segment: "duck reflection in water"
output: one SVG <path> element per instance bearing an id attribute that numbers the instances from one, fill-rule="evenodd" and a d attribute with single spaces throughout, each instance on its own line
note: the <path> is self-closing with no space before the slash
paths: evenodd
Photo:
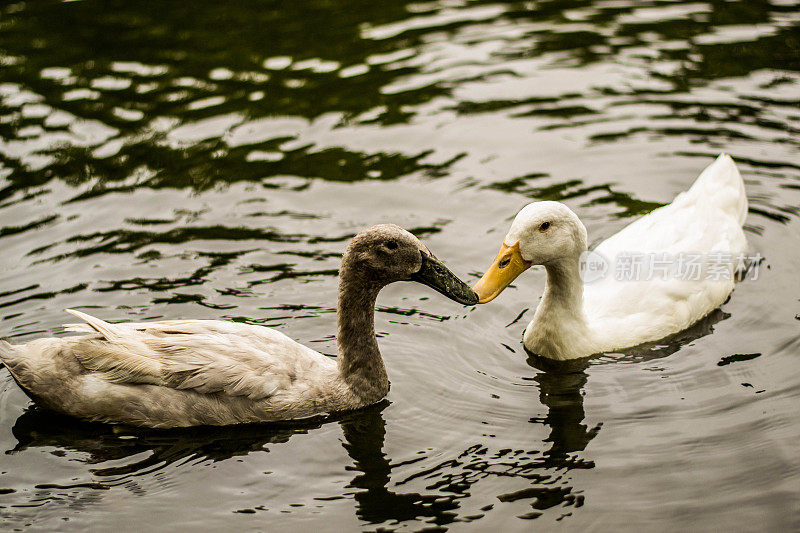
<path id="1" fill-rule="evenodd" d="M 342 424 L 346 438 L 345 446 L 360 472 L 350 484 L 363 490 L 354 494 L 359 518 L 376 524 L 391 520 L 403 521 L 422 518 L 439 525 L 480 519 L 498 503 L 530 499 L 533 510 L 522 518 L 534 518 L 542 514 L 544 510 L 556 507 L 579 507 L 584 499 L 565 477 L 570 470 L 594 468 L 594 463 L 579 456 L 600 430 L 601 424 L 590 427 L 584 423 L 583 392 L 588 376 L 584 371 L 590 364 L 584 360 L 561 364 L 559 368 L 539 372 L 531 379 L 539 385 L 541 403 L 548 409 L 544 417 L 530 417 L 529 422 L 549 426 L 549 434 L 544 440 L 550 447 L 543 452 L 540 445 L 531 450 L 502 450 L 491 452 L 492 440 L 473 444 L 454 457 L 394 482 L 397 487 L 422 479 L 429 494 L 391 492 L 388 488 L 392 468 L 382 450 L 386 426 L 382 417 L 351 418 Z M 516 492 L 490 496 L 480 513 L 469 514 L 460 509 L 460 500 L 481 492 L 475 487 L 480 481 L 495 476 L 518 478 L 531 482 L 531 486 Z M 533 356 L 528 361 L 533 367 L 540 363 Z"/>
<path id="2" fill-rule="evenodd" d="M 570 459 L 570 453 L 583 451 L 599 431 L 601 424 L 591 428 L 583 423 L 585 416 L 583 404 L 583 390 L 589 378 L 585 371 L 590 364 L 584 360 L 561 365 L 557 372 L 553 370 L 539 372 L 531 379 L 539 384 L 540 400 L 548 409 L 545 417 L 531 417 L 530 423 L 540 423 L 550 427 L 550 434 L 544 441 L 551 443 L 551 447 L 542 454 L 549 458 L 550 467 L 591 468 L 595 464 L 579 459 Z M 542 365 L 543 361 L 531 355 L 527 362 L 532 366 Z"/>
<path id="3" fill-rule="evenodd" d="M 536 494 L 522 493 L 498 496 L 501 502 L 533 497 L 552 506 L 564 501 L 575 501 L 571 488 L 553 488 L 550 472 L 554 469 L 581 467 L 581 462 L 567 459 L 569 452 L 582 450 L 596 432 L 580 424 L 583 414 L 580 389 L 585 381 L 585 374 L 576 374 L 566 380 L 558 380 L 552 374 L 543 373 L 535 378 L 542 387 L 542 399 L 552 409 L 542 422 L 551 426 L 551 449 L 532 462 L 526 462 L 523 457 L 511 465 L 508 457 L 498 456 L 496 465 L 480 451 L 486 447 L 473 445 L 454 459 L 395 482 L 394 486 L 399 487 L 421 477 L 425 479 L 425 493 L 391 491 L 393 466 L 383 449 L 387 426 L 381 411 L 388 405 L 387 401 L 359 412 L 349 414 L 338 419 L 344 435 L 343 445 L 352 460 L 353 477 L 341 495 L 330 499 L 354 498 L 357 518 L 372 524 L 418 520 L 442 525 L 465 520 L 477 519 L 481 516 L 460 517 L 460 500 L 468 495 L 475 484 L 494 473 L 489 471 L 489 466 L 508 469 L 504 474 L 537 480 L 540 488 Z M 91 505 L 102 500 L 108 489 L 121 486 L 144 494 L 147 477 L 190 458 L 194 462 L 206 459 L 216 462 L 267 449 L 269 445 L 286 443 L 295 435 L 310 432 L 320 427 L 326 420 L 302 424 L 244 426 L 233 428 L 195 428 L 176 430 L 121 429 L 99 424 L 85 423 L 33 406 L 18 418 L 12 429 L 18 445 L 5 453 L 22 453 L 30 448 L 55 447 L 54 454 L 75 459 L 73 452 L 84 454 L 79 460 L 96 467 L 88 469 L 90 481 L 79 482 L 74 485 L 94 490 L 90 496 L 84 491 L 69 492 L 70 501 L 64 501 L 66 486 L 37 485 L 37 500 L 48 499 L 48 492 L 60 493 L 59 503 L 72 507 Z M 497 502 L 493 495 L 488 503 Z"/>
<path id="4" fill-rule="evenodd" d="M 528 364 L 539 370 L 534 376 L 522 379 L 533 381 L 538 385 L 541 404 L 547 410 L 544 415 L 529 417 L 529 423 L 543 426 L 548 433 L 544 439 L 527 450 L 501 450 L 489 456 L 487 447 L 473 447 L 464 463 L 465 474 L 476 470 L 482 473 L 481 477 L 502 476 L 524 479 L 527 483 L 526 488 L 497 495 L 496 499 L 503 503 L 529 501 L 532 509 L 518 516 L 524 519 L 538 518 L 550 509 L 556 519 L 571 515 L 569 509 L 583 505 L 584 497 L 568 474 L 573 470 L 594 468 L 594 462 L 586 459 L 581 454 L 600 430 L 601 424 L 589 426 L 584 421 L 583 391 L 588 379 L 586 372 L 590 362 L 584 360 L 572 361 L 555 365 L 549 360 L 541 360 L 533 356 L 528 358 Z M 520 512 L 518 507 L 507 508 L 501 505 L 497 509 L 502 512 Z"/>
<path id="5" fill-rule="evenodd" d="M 321 427 L 329 418 L 303 423 L 256 425 L 221 428 L 207 427 L 170 430 L 158 430 L 118 427 L 82 422 L 33 405 L 17 419 L 11 431 L 18 442 L 7 454 L 22 453 L 30 448 L 55 447 L 54 455 L 74 457 L 71 451 L 86 454 L 78 460 L 98 467 L 89 469 L 91 482 L 76 482 L 73 486 L 99 490 L 90 497 L 84 492 L 70 492 L 73 502 L 64 502 L 71 507 L 84 506 L 103 498 L 97 495 L 112 487 L 123 486 L 137 492 L 145 491 L 134 476 L 148 476 L 186 459 L 220 461 L 267 449 L 268 445 L 287 443 L 294 435 L 307 433 Z M 392 467 L 384 452 L 385 422 L 381 412 L 390 402 L 384 401 L 376 405 L 338 418 L 344 437 L 343 445 L 354 463 L 346 469 L 356 473 L 342 495 L 328 499 L 355 498 L 357 516 L 366 522 L 379 523 L 391 520 L 405 521 L 420 518 L 432 519 L 438 522 L 453 522 L 458 504 L 438 493 L 428 495 L 395 493 L 388 489 Z M 37 500 L 47 499 L 48 491 L 58 492 L 64 498 L 64 485 L 37 485 Z M 132 461 L 107 467 L 102 464 L 124 462 L 129 457 Z"/>

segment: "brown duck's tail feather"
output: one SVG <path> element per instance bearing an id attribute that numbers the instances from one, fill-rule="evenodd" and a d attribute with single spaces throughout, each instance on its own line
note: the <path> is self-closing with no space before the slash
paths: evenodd
<path id="1" fill-rule="evenodd" d="M 0 363 L 5 359 L 5 356 L 8 356 L 16 347 L 9 342 L 8 342 L 7 338 L 0 338 Z"/>
<path id="2" fill-rule="evenodd" d="M 86 325 L 82 328 L 79 327 L 67 329 L 73 331 L 81 331 L 88 332 L 95 331 L 100 334 L 108 340 L 113 342 L 119 338 L 119 335 L 114 325 L 108 323 L 102 320 L 82 312 L 71 309 L 65 309 L 66 312 L 71 314 L 84 321 Z"/>
<path id="3" fill-rule="evenodd" d="M 17 347 L 9 342 L 5 339 L 0 339 L 0 362 L 6 368 L 17 383 L 20 383 L 16 372 L 18 369 L 20 361 L 19 354 L 17 351 Z"/>
<path id="4" fill-rule="evenodd" d="M 9 354 L 13 347 L 5 338 L 0 338 L 0 366 L 5 366 L 4 361 L 5 355 Z"/>

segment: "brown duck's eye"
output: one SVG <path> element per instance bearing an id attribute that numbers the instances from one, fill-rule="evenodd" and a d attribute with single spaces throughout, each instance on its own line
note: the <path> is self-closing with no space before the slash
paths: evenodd
<path id="1" fill-rule="evenodd" d="M 539 228 L 540 231 L 546 231 L 550 226 L 550 222 L 548 221 L 546 221 L 541 224 Z"/>
<path id="2" fill-rule="evenodd" d="M 398 248 L 398 244 L 394 241 L 389 241 L 386 243 L 386 247 L 389 249 L 394 250 Z"/>

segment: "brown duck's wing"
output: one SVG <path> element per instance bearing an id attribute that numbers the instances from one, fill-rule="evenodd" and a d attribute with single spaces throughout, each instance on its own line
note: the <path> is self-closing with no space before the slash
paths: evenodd
<path id="1" fill-rule="evenodd" d="M 69 311 L 83 320 L 92 331 L 99 334 L 77 340 L 73 347 L 73 353 L 82 366 L 90 371 L 101 373 L 108 381 L 118 383 L 146 383 L 202 393 L 222 393 L 234 396 L 245 396 L 253 400 L 266 398 L 292 386 L 297 377 L 318 367 L 333 364 L 326 357 L 269 328 L 229 322 L 196 320 L 111 324 L 77 311 Z"/>

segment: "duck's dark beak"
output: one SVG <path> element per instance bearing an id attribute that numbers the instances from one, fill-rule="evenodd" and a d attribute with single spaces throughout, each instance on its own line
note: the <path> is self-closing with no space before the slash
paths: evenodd
<path id="1" fill-rule="evenodd" d="M 418 282 L 428 286 L 447 297 L 455 301 L 465 305 L 474 305 L 478 303 L 478 297 L 472 289 L 457 277 L 442 263 L 432 255 L 427 254 L 422 250 L 422 265 L 419 271 L 414 274 L 410 277 L 410 281 Z"/>

